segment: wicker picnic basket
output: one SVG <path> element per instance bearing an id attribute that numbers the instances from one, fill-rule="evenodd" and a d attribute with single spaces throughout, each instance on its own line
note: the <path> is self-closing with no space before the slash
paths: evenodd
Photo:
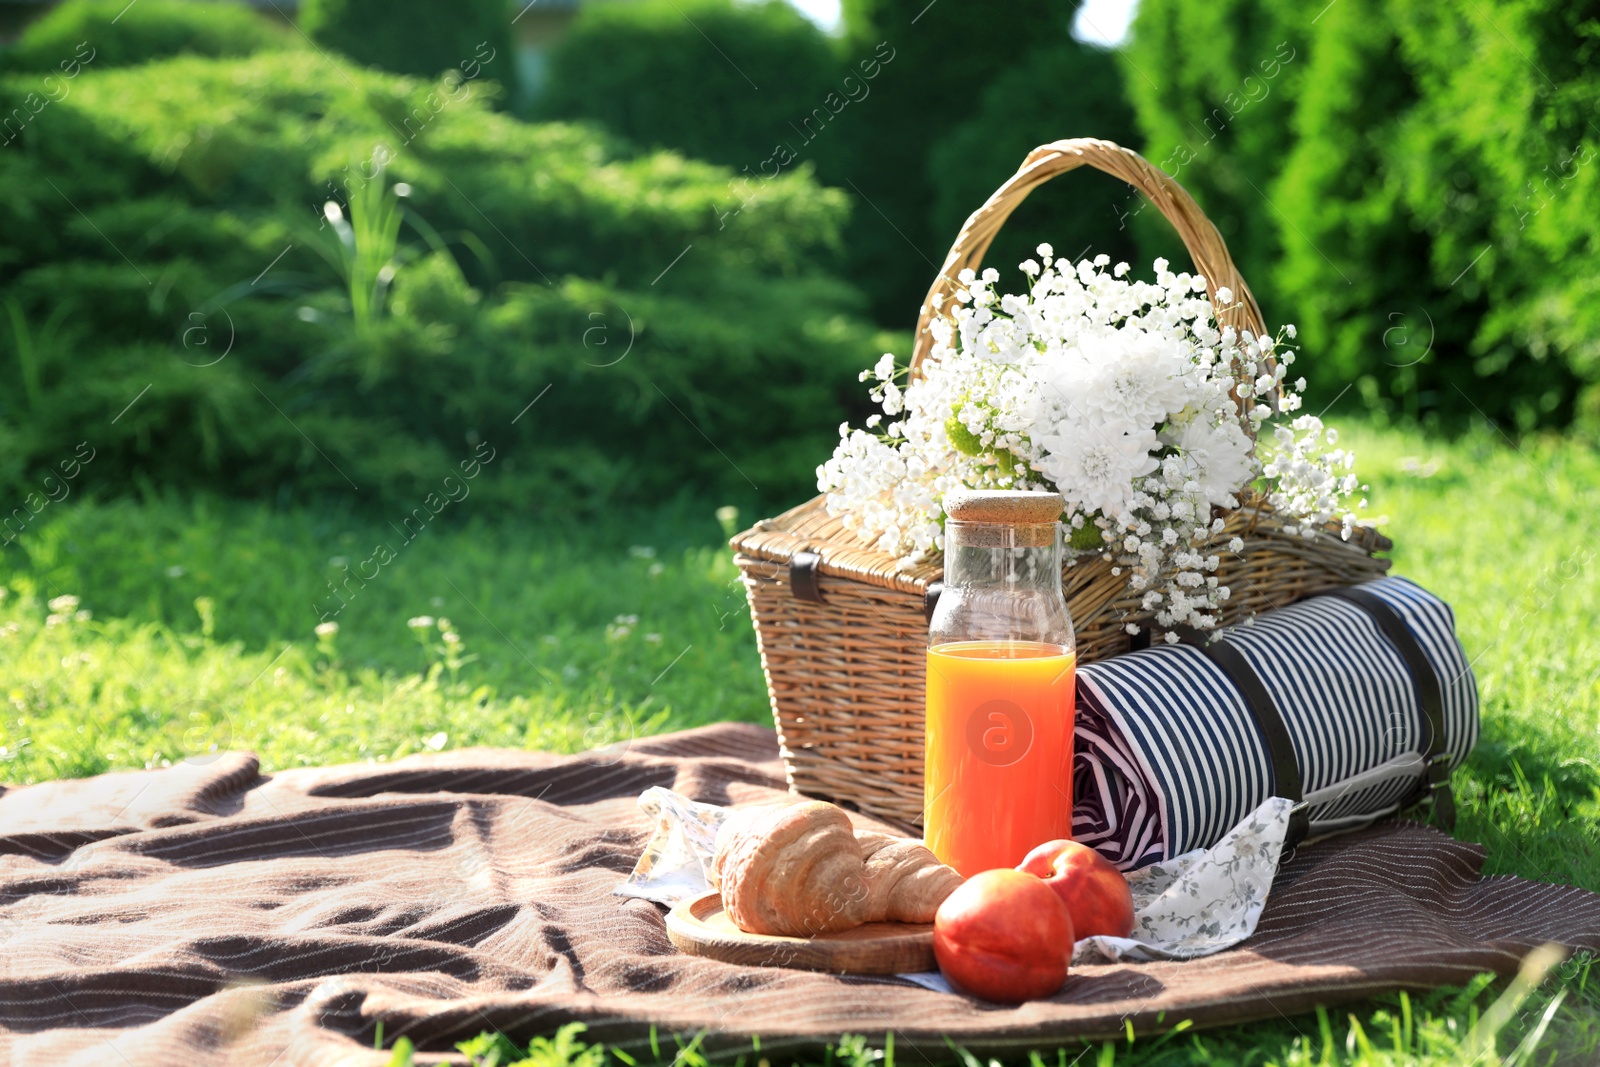
<path id="1" fill-rule="evenodd" d="M 747 593 L 790 787 L 914 829 L 922 822 L 924 689 L 927 625 L 943 571 L 939 557 L 911 567 L 863 542 L 843 527 L 820 496 L 735 536 L 731 542 Z M 913 374 L 933 345 L 928 326 L 937 309 L 948 306 L 960 270 L 978 267 L 999 228 L 1034 188 L 1056 176 L 1087 164 L 1127 183 L 1148 198 L 1176 228 L 1213 297 L 1220 286 L 1231 288 L 1236 301 L 1218 315 L 1224 324 L 1264 334 L 1263 318 L 1216 228 L 1180 184 L 1134 152 L 1105 140 L 1069 139 L 1042 146 L 965 222 L 922 307 L 911 365 Z M 1390 562 L 1373 554 L 1392 546 L 1374 530 L 1362 528 L 1347 542 L 1333 529 L 1308 537 L 1288 534 L 1263 499 L 1249 498 L 1226 518 L 1218 543 L 1240 536 L 1246 545 L 1240 556 L 1224 552 L 1218 578 L 1233 592 L 1222 613 L 1225 624 L 1331 588 L 1381 578 Z M 1129 623 L 1144 620 L 1138 595 L 1099 557 L 1085 557 L 1064 567 L 1063 582 L 1082 662 L 1130 651 Z"/>

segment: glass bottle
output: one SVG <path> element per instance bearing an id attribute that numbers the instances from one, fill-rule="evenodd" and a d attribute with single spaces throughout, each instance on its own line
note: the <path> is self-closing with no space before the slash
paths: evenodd
<path id="1" fill-rule="evenodd" d="M 1016 866 L 1034 846 L 1071 834 L 1075 641 L 1061 583 L 1061 495 L 1043 492 L 954 490 L 945 497 L 944 585 L 930 623 L 927 671 L 924 826 L 926 843 L 939 859 L 967 877 L 986 869 Z"/>

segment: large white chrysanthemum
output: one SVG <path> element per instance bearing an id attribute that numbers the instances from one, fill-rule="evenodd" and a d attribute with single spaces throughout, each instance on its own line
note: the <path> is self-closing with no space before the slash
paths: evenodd
<path id="1" fill-rule="evenodd" d="M 1079 334 L 1074 349 L 1063 354 L 1062 359 L 1042 368 L 1040 376 L 1071 417 L 1084 417 L 1125 421 L 1156 427 L 1191 401 L 1194 385 L 1183 376 L 1188 366 L 1179 339 L 1128 327 L 1120 330 L 1105 328 Z"/>
<path id="2" fill-rule="evenodd" d="M 1235 418 L 1226 415 L 1220 418 L 1197 416 L 1175 431 L 1163 432 L 1162 441 L 1175 447 L 1192 464 L 1193 480 L 1199 483 L 1199 490 L 1212 506 L 1225 507 L 1256 474 L 1254 444 Z"/>
<path id="3" fill-rule="evenodd" d="M 1158 443 L 1153 427 L 1120 420 L 1083 420 L 1061 423 L 1055 431 L 1036 438 L 1045 452 L 1036 466 L 1062 493 L 1070 507 L 1114 518 L 1132 510 L 1135 480 L 1157 469 L 1158 461 L 1152 454 Z"/>

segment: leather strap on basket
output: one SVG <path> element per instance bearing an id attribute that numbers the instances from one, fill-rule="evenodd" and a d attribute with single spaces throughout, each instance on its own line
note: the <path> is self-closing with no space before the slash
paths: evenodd
<path id="1" fill-rule="evenodd" d="M 1281 712 L 1260 677 L 1240 651 L 1219 636 L 1207 636 L 1185 628 L 1177 631 L 1184 643 L 1192 645 L 1209 658 L 1233 683 L 1241 695 L 1267 750 L 1272 773 L 1272 794 L 1294 802 L 1283 848 L 1286 854 L 1307 838 L 1310 828 L 1308 807 L 1304 802 L 1303 782 L 1291 737 Z"/>
<path id="2" fill-rule="evenodd" d="M 1455 808 L 1451 782 L 1451 754 L 1445 750 L 1445 726 L 1443 693 L 1438 676 L 1411 628 L 1391 605 L 1380 597 L 1360 587 L 1338 587 L 1314 595 L 1332 596 L 1353 604 L 1367 614 L 1401 657 L 1409 673 L 1427 737 L 1425 747 L 1426 773 L 1405 806 L 1416 802 L 1431 794 L 1437 821 L 1445 829 L 1454 829 Z"/>
<path id="3" fill-rule="evenodd" d="M 790 560 L 788 577 L 791 594 L 795 599 L 816 603 L 825 603 L 819 584 L 821 555 L 813 551 L 804 550 L 794 553 Z"/>

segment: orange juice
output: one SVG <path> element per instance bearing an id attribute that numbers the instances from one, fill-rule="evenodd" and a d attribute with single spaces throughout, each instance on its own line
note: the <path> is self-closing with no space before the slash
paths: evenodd
<path id="1" fill-rule="evenodd" d="M 1016 866 L 1035 845 L 1071 835 L 1075 654 L 1059 645 L 1016 641 L 975 641 L 938 644 L 929 650 L 926 688 L 925 841 L 939 859 L 968 877 L 987 869 Z"/>

